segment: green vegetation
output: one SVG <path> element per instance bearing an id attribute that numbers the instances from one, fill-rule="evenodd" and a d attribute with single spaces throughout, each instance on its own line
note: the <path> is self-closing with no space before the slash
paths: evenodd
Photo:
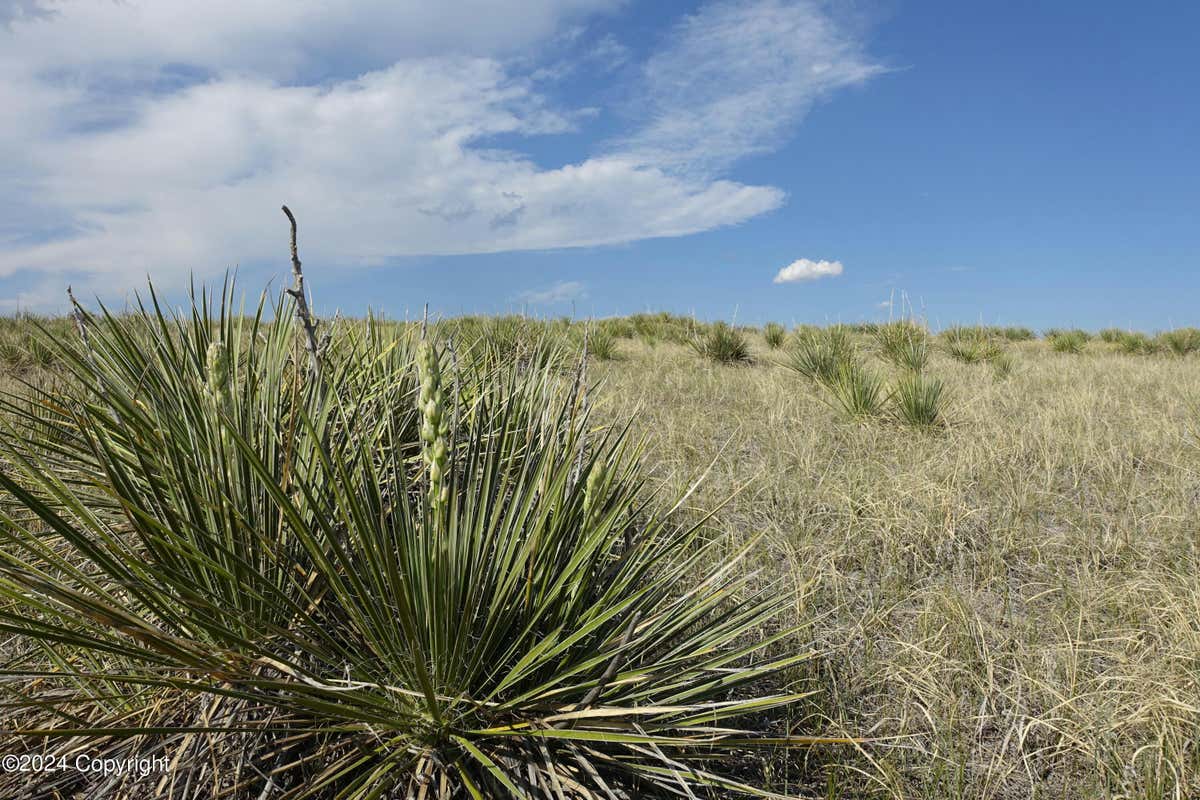
<path id="1" fill-rule="evenodd" d="M 931 427 L 944 421 L 944 411 L 946 402 L 944 381 L 915 373 L 910 373 L 902 376 L 897 383 L 895 393 L 897 412 L 900 419 L 907 424 L 917 427 Z"/>
<path id="2" fill-rule="evenodd" d="M 1200 476 L 1194 331 L 1101 333 L 1085 359 L 1058 357 L 1059 340 L 1088 341 L 1069 329 L 1039 341 L 1010 328 L 962 326 L 932 336 L 912 322 L 798 329 L 775 358 L 766 335 L 663 313 L 599 320 L 464 317 L 422 324 L 348 319 L 321 327 L 315 359 L 289 299 L 235 317 L 229 291 L 177 318 L 149 307 L 88 317 L 86 349 L 68 319 L 0 319 L 0 623 L 5 629 L 0 727 L 50 734 L 6 737 L 7 752 L 168 757 L 169 772 L 114 779 L 106 795 L 200 797 L 513 797 L 734 797 L 753 790 L 790 798 L 1186 798 L 1200 795 L 1199 570 L 1193 521 Z M 0 797 L 90 796 L 101 790 L 87 774 L 0 774 Z M 710 339 L 747 369 L 704 369 Z"/>
<path id="3" fill-rule="evenodd" d="M 615 359 L 617 355 L 617 340 L 607 327 L 597 326 L 587 331 L 586 347 L 588 355 L 602 361 L 607 361 Z"/>
<path id="4" fill-rule="evenodd" d="M 855 418 L 877 416 L 881 411 L 888 397 L 882 379 L 858 360 L 841 364 L 835 376 L 826 386 L 836 406 L 848 416 Z"/>
<path id="5" fill-rule="evenodd" d="M 1012 373 L 1016 364 L 1016 359 L 1009 351 L 999 351 L 991 360 L 994 378 L 998 381 L 1008 378 Z"/>
<path id="6" fill-rule="evenodd" d="M 1192 328 L 1181 328 L 1161 333 L 1157 338 L 1162 347 L 1177 356 L 1185 356 L 1200 350 L 1200 329 Z"/>
<path id="7" fill-rule="evenodd" d="M 717 322 L 695 336 L 690 343 L 694 351 L 703 358 L 721 364 L 744 364 L 753 361 L 748 340 L 743 332 L 723 322 Z"/>
<path id="8" fill-rule="evenodd" d="M 1120 337 L 1118 343 L 1121 350 L 1128 354 L 1143 355 L 1155 353 L 1161 350 L 1161 343 L 1140 332 L 1123 332 Z"/>
<path id="9" fill-rule="evenodd" d="M 966 364 L 975 364 L 992 360 L 1002 352 L 1001 346 L 987 328 L 977 326 L 973 327 L 953 326 L 942 332 L 941 336 L 946 353 L 956 360 Z"/>
<path id="10" fill-rule="evenodd" d="M 844 326 L 836 325 L 828 328 L 804 328 L 797 330 L 794 341 L 784 365 L 806 378 L 825 385 L 833 383 L 844 368 L 858 356 L 849 329 Z"/>
<path id="11" fill-rule="evenodd" d="M 769 348 L 773 350 L 779 348 L 784 344 L 786 337 L 786 329 L 780 324 L 774 322 L 770 322 L 763 326 L 763 338 Z"/>
<path id="12" fill-rule="evenodd" d="M 881 326 L 875 331 L 875 338 L 882 356 L 896 366 L 915 372 L 923 370 L 928 360 L 929 352 L 929 337 L 925 328 L 909 321 L 894 321 Z"/>
<path id="13" fill-rule="evenodd" d="M 1090 337 L 1086 332 L 1076 329 L 1061 331 L 1056 331 L 1052 334 L 1048 333 L 1046 337 L 1055 352 L 1071 354 L 1083 354 Z"/>
<path id="14" fill-rule="evenodd" d="M 26 680 L 0 713 L 4 729 L 50 729 L 49 753 L 66 755 L 82 747 L 109 759 L 137 756 L 151 731 L 170 730 L 171 781 L 202 786 L 211 770 L 243 776 L 246 797 L 276 789 L 297 796 L 375 797 L 432 785 L 438 797 L 560 796 L 562 785 L 595 797 L 614 787 L 633 795 L 744 786 L 728 770 L 732 753 L 759 744 L 758 716 L 797 703 L 797 693 L 753 694 L 762 681 L 811 657 L 806 653 L 761 657 L 789 628 L 745 644 L 783 610 L 769 589 L 735 566 L 752 548 L 704 536 L 704 516 L 687 523 L 660 512 L 625 426 L 597 429 L 581 402 L 580 381 L 555 372 L 556 358 L 499 368 L 494 351 L 524 326 L 511 320 L 486 326 L 472 348 L 449 354 L 437 327 L 340 324 L 325 344 L 297 361 L 299 329 L 288 302 L 274 307 L 275 324 L 234 316 L 228 291 L 214 309 L 202 298 L 187 317 L 166 317 L 156 306 L 124 316 L 85 317 L 88 343 L 60 346 L 75 389 L 63 397 L 35 390 L 30 403 L 9 399 L 0 486 L 5 490 L 0 621 L 28 647 L 6 673 Z M 786 730 L 762 742 L 772 747 L 812 743 Z M 54 790 L 74 792 L 81 773 L 63 772 Z M 29 410 L 44 407 L 66 438 L 46 436 L 46 418 Z M 7 774 L 8 797 L 25 777 Z M 134 726 L 134 738 L 105 734 Z"/>

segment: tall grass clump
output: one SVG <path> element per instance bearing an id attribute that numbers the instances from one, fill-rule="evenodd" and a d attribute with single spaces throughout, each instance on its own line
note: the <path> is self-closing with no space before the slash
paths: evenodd
<path id="1" fill-rule="evenodd" d="M 690 343 L 694 351 L 704 359 L 723 364 L 751 363 L 752 358 L 748 341 L 743 332 L 722 321 L 718 321 L 692 339 Z"/>
<path id="2" fill-rule="evenodd" d="M 70 437 L 45 436 L 46 419 L 24 402 L 6 403 L 0 479 L 0 624 L 21 652 L 7 664 L 0 718 L 9 752 L 167 758 L 169 773 L 130 777 L 104 796 L 149 797 L 163 781 L 202 797 L 598 797 L 755 790 L 728 773 L 726 759 L 746 748 L 811 744 L 813 739 L 756 731 L 760 712 L 796 702 L 794 693 L 755 695 L 758 682 L 808 658 L 806 654 L 767 658 L 763 651 L 794 630 L 753 637 L 779 611 L 775 590 L 728 566 L 728 544 L 661 511 L 627 427 L 600 430 L 589 419 L 577 375 L 457 357 L 440 345 L 436 326 L 337 328 L 320 347 L 306 310 L 288 298 L 249 317 L 235 315 L 228 290 L 215 308 L 202 298 L 180 317 L 153 304 L 122 316 L 80 314 L 88 340 L 54 345 L 70 372 L 69 388 L 32 398 Z M 1 795 L 66 794 L 93 790 L 86 772 L 0 775 Z M 756 545 L 753 538 L 732 554 L 735 562 Z"/>
<path id="3" fill-rule="evenodd" d="M 900 377 L 893 393 L 897 415 L 906 424 L 920 428 L 930 428 L 944 421 L 946 394 L 944 382 L 940 379 L 915 373 L 909 373 Z"/>
<path id="4" fill-rule="evenodd" d="M 840 366 L 833 380 L 826 385 L 834 406 L 852 418 L 872 417 L 880 414 L 888 398 L 883 380 L 859 360 L 853 360 Z"/>
<path id="5" fill-rule="evenodd" d="M 768 322 L 763 328 L 763 336 L 767 346 L 771 349 L 779 349 L 784 344 L 786 337 L 786 329 L 778 323 L 772 322 Z"/>
<path id="6" fill-rule="evenodd" d="M 806 327 L 797 330 L 793 343 L 783 364 L 806 378 L 825 385 L 832 384 L 843 368 L 856 360 L 856 350 L 848 328 L 840 324 L 825 328 Z"/>
<path id="7" fill-rule="evenodd" d="M 902 320 L 890 322 L 880 326 L 875 333 L 875 339 L 881 355 L 897 367 L 918 373 L 923 370 L 928 360 L 929 350 L 928 335 L 925 328 L 910 321 Z"/>

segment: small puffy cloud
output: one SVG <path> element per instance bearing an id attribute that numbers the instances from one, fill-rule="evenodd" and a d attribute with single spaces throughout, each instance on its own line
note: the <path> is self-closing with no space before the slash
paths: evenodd
<path id="1" fill-rule="evenodd" d="M 840 275 L 843 271 L 843 264 L 839 261 L 814 261 L 807 259 L 799 259 L 779 270 L 774 279 L 775 284 L 812 280 Z"/>
<path id="2" fill-rule="evenodd" d="M 566 302 L 586 297 L 586 285 L 578 281 L 560 281 L 546 288 L 538 290 L 529 290 L 521 293 L 518 297 L 519 302 L 535 305 L 548 305 Z"/>

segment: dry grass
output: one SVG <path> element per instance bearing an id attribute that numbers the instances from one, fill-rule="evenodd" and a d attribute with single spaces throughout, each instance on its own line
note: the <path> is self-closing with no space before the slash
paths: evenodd
<path id="1" fill-rule="evenodd" d="M 622 359 L 591 367 L 604 384 L 592 396 L 600 414 L 620 418 L 638 407 L 637 432 L 649 436 L 656 475 L 676 490 L 713 465 L 690 506 L 714 509 L 738 486 L 747 487 L 716 515 L 714 524 L 738 537 L 768 532 L 751 566 L 779 587 L 779 600 L 807 633 L 787 647 L 817 649 L 823 655 L 795 677 L 817 690 L 804 729 L 871 737 L 861 749 L 835 748 L 814 753 L 802 763 L 782 759 L 765 765 L 775 791 L 806 796 L 901 798 L 1200 798 L 1200 459 L 1196 427 L 1200 425 L 1200 360 L 1093 349 L 1086 357 L 1055 353 L 1045 341 L 1013 344 L 1018 367 L 1002 382 L 985 366 L 959 363 L 938 351 L 926 371 L 945 380 L 953 398 L 945 429 L 918 431 L 885 421 L 847 422 L 821 399 L 818 388 L 767 358 L 766 342 L 751 336 L 756 366 L 738 369 L 703 361 L 684 344 L 621 342 Z M 894 380 L 899 373 L 874 360 L 871 365 Z"/>
<path id="2" fill-rule="evenodd" d="M 812 618 L 811 636 L 825 658 L 811 675 L 827 728 L 877 738 L 859 752 L 820 753 L 801 770 L 778 768 L 778 789 L 897 798 L 1200 798 L 1200 473 L 1194 426 L 1200 422 L 1200 361 L 1107 354 L 1086 358 L 1054 353 L 1045 342 L 1017 344 L 1021 367 L 1005 382 L 994 382 L 991 371 L 936 355 L 928 368 L 954 390 L 948 431 L 927 435 L 889 424 L 847 424 L 798 376 L 765 360 L 749 371 L 705 365 L 683 348 L 633 349 L 627 362 L 606 369 L 598 403 L 611 414 L 638 408 L 662 477 L 680 485 L 715 462 L 694 505 L 711 509 L 736 485 L 751 483 L 717 518 L 723 529 L 746 535 L 765 529 L 770 534 L 757 565 L 801 618 Z"/>

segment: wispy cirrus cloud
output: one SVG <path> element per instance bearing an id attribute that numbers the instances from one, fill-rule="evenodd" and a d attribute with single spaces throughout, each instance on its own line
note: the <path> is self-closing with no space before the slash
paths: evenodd
<path id="1" fill-rule="evenodd" d="M 844 269 L 841 261 L 829 261 L 825 260 L 815 261 L 801 258 L 778 270 L 773 282 L 778 284 L 813 280 L 841 275 Z"/>
<path id="2" fill-rule="evenodd" d="M 647 122 L 629 121 L 631 134 L 594 142 L 592 155 L 571 163 L 543 166 L 515 146 L 533 138 L 584 132 L 595 112 L 553 101 L 535 54 L 540 44 L 567 30 L 583 30 L 579 58 L 619 65 L 636 57 L 610 34 L 586 39 L 587 22 L 621 9 L 624 0 L 513 0 L 509 13 L 495 14 L 492 0 L 451 0 L 438 4 L 355 0 L 353 12 L 319 3 L 266 0 L 223 7 L 172 0 L 122 3 L 88 0 L 59 5 L 23 0 L 0 8 L 0 101 L 9 122 L 0 133 L 0 292 L 24 306 L 42 306 L 70 276 L 84 292 L 134 286 L 149 272 L 162 285 L 180 285 L 190 270 L 202 278 L 233 266 L 279 259 L 279 202 L 287 201 L 301 214 L 306 257 L 334 265 L 381 265 L 403 256 L 464 254 L 616 244 L 656 237 L 681 236 L 743 222 L 782 204 L 783 190 L 731 181 L 722 172 L 735 158 L 773 146 L 818 97 L 876 74 L 858 43 L 811 2 L 712 2 L 681 22 L 640 69 L 621 69 L 622 79 L 639 81 L 652 110 Z M 697 70 L 672 100 L 671 85 L 688 77 L 688 62 Z M 460 25 L 487 12 L 494 26 Z M 769 119 L 759 119 L 773 95 L 778 100 Z M 732 68 L 719 84 L 713 79 L 722 63 Z"/>
<path id="3" fill-rule="evenodd" d="M 885 70 L 866 55 L 860 38 L 828 14 L 825 3 L 806 0 L 729 0 L 710 3 L 678 23 L 666 47 L 643 64 L 642 111 L 650 120 L 641 130 L 619 140 L 619 146 L 637 160 L 692 173 L 710 174 L 721 171 L 737 160 L 776 148 L 814 104 L 839 89 L 861 84 Z"/>
<path id="4" fill-rule="evenodd" d="M 561 281 L 542 289 L 522 291 L 517 297 L 519 302 L 534 305 L 552 305 L 565 303 L 587 297 L 587 286 L 581 281 Z"/>

